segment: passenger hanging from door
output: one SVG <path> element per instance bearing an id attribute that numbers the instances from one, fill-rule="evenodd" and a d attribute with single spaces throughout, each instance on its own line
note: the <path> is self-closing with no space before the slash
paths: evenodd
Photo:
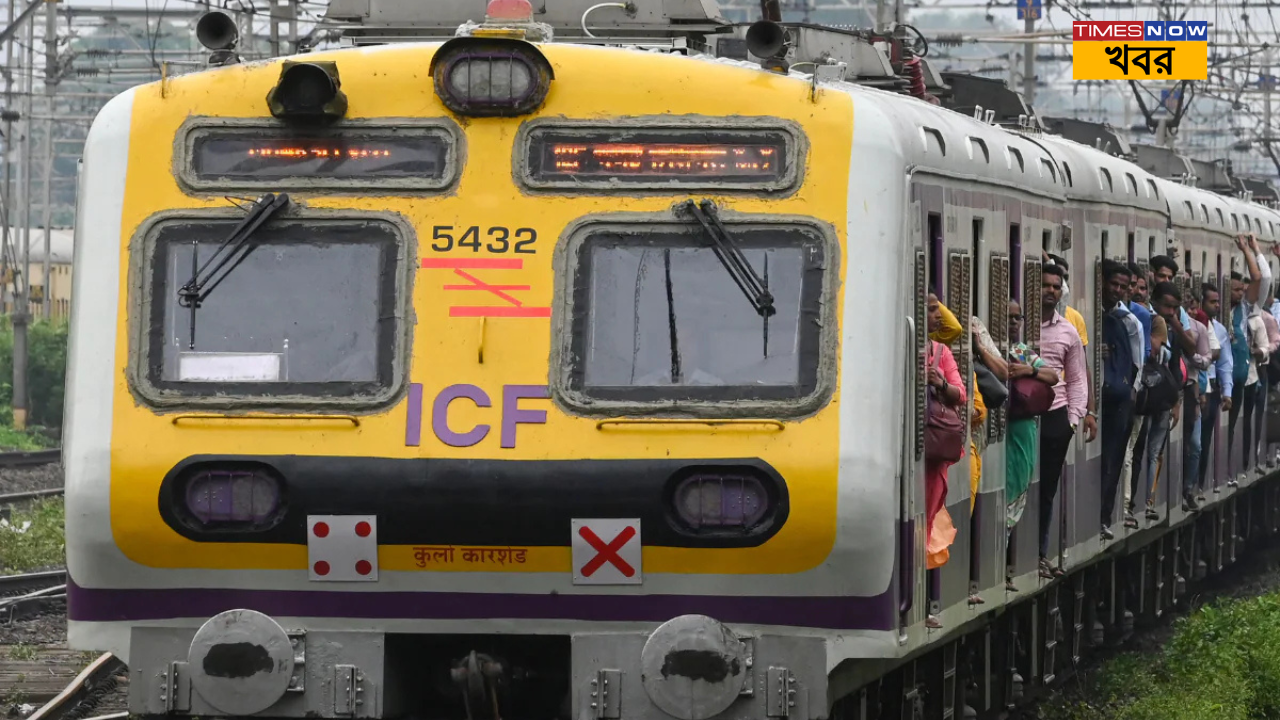
<path id="1" fill-rule="evenodd" d="M 1142 341 L 1142 326 L 1124 302 L 1128 292 L 1130 272 L 1126 266 L 1110 260 L 1103 260 L 1102 308 L 1103 312 L 1101 333 L 1103 368 L 1103 384 L 1101 390 L 1103 426 L 1101 469 L 1101 536 L 1105 541 L 1114 538 L 1111 528 L 1125 451 L 1129 434 L 1137 379 L 1141 371 Z"/>
<path id="2" fill-rule="evenodd" d="M 1023 317 L 1020 304 L 1012 298 L 1008 303 L 1008 335 L 1010 342 L 1007 359 L 1001 357 L 998 348 L 981 326 L 975 326 L 975 348 L 981 360 L 1009 389 L 1009 420 L 1005 436 L 1006 526 L 1010 541 L 1007 546 L 1006 567 L 1013 568 L 1012 534 L 1025 509 L 1027 492 L 1037 457 L 1038 422 L 1051 406 L 1054 398 L 1053 388 L 1060 380 L 1059 374 L 1053 370 L 1024 342 L 1019 341 L 1023 336 Z M 1011 572 L 1006 572 L 1006 591 L 1017 592 Z"/>
<path id="3" fill-rule="evenodd" d="M 1234 395 L 1228 421 L 1228 446 L 1233 448 L 1238 418 L 1242 412 L 1246 419 L 1242 427 L 1243 446 L 1237 469 L 1239 473 L 1247 472 L 1252 468 L 1253 452 L 1252 422 L 1255 394 L 1258 389 L 1258 370 L 1257 359 L 1262 356 L 1267 344 L 1265 328 L 1257 314 L 1257 303 L 1270 293 L 1272 279 L 1269 265 L 1258 248 L 1256 238 L 1251 234 L 1237 237 L 1237 246 L 1244 255 L 1249 274 L 1248 280 L 1234 271 L 1231 275 L 1231 322 L 1229 326 L 1234 365 Z M 1227 482 L 1230 487 L 1238 486 L 1237 477 L 1233 474 Z"/>
<path id="4" fill-rule="evenodd" d="M 964 384 L 949 346 L 932 338 L 940 331 L 956 337 L 954 328 L 960 326 L 951 315 L 950 320 L 955 326 L 943 326 L 943 308 L 935 294 L 928 295 L 927 327 L 931 336 L 928 344 L 926 381 L 929 387 L 926 401 L 925 486 L 928 586 L 931 604 L 940 596 L 940 579 L 936 570 L 947 561 L 946 551 L 954 541 L 956 531 L 946 510 L 947 474 L 951 466 L 960 460 L 964 455 L 967 426 L 963 413 L 967 400 Z M 941 628 L 941 621 L 931 612 L 926 621 L 928 628 Z"/>
<path id="5" fill-rule="evenodd" d="M 1056 265 L 1043 266 L 1041 298 L 1043 319 L 1041 327 L 1041 357 L 1049 368 L 1058 372 L 1063 379 L 1054 387 L 1055 398 L 1049 412 L 1044 416 L 1040 431 L 1040 452 L 1041 486 L 1039 508 L 1039 539 L 1040 575 L 1049 578 L 1064 575 L 1063 569 L 1049 560 L 1049 536 L 1055 500 L 1067 453 L 1078 426 L 1083 422 L 1087 442 L 1093 442 L 1097 433 L 1096 420 L 1086 414 L 1089 393 L 1082 340 L 1076 330 L 1057 310 L 1062 294 L 1064 271 Z"/>
<path id="6" fill-rule="evenodd" d="M 1234 376 L 1234 361 L 1229 333 L 1218 319 L 1221 312 L 1221 299 L 1219 289 L 1211 283 L 1204 283 L 1202 289 L 1201 312 L 1209 322 L 1213 338 L 1211 349 L 1214 361 L 1209 370 L 1209 386 L 1201 426 L 1201 453 L 1198 471 L 1198 500 L 1203 500 L 1206 489 L 1209 468 L 1208 463 L 1220 414 L 1223 410 L 1230 411 L 1232 400 Z M 1212 486 L 1213 493 L 1219 493 L 1220 489 L 1216 472 Z"/>

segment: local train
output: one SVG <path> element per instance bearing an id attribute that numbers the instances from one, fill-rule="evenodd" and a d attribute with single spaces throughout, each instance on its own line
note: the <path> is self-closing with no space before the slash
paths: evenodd
<path id="1" fill-rule="evenodd" d="M 923 408 L 926 294 L 935 291 L 966 325 L 974 314 L 1005 344 L 1006 298 L 1022 299 L 1034 335 L 1042 250 L 1069 259 L 1072 303 L 1097 331 L 1099 260 L 1173 255 L 1197 282 L 1243 267 L 1232 241 L 1246 231 L 1268 244 L 1280 241 L 1280 211 L 1159 178 L 1096 149 L 1036 131 L 1004 128 L 901 94 L 730 59 L 539 41 L 513 0 L 495 0 L 504 11 L 442 43 L 399 43 L 212 68 L 124 91 L 101 110 L 85 143 L 77 223 L 65 437 L 69 637 L 75 649 L 112 651 L 129 664 L 132 713 L 181 716 L 666 719 L 959 717 L 966 709 L 993 718 L 1095 645 L 1169 609 L 1203 573 L 1215 572 L 1277 526 L 1275 465 L 1244 475 L 1213 448 L 1216 493 L 1195 517 L 1180 509 L 1180 462 L 1165 461 L 1158 519 L 1099 538 L 1099 442 L 1075 441 L 1053 521 L 1052 551 L 1068 574 L 1052 581 L 1037 576 L 1036 512 L 1016 526 L 1013 566 L 1006 567 L 1003 412 L 993 412 L 973 516 L 966 458 L 952 468 L 948 505 L 958 530 L 936 603 L 925 595 Z M 965 378 L 974 360 L 967 336 L 954 347 Z"/>

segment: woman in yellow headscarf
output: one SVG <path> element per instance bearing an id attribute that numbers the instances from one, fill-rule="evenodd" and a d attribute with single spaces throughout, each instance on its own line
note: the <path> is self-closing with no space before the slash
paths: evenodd
<path id="1" fill-rule="evenodd" d="M 971 426 L 972 430 L 970 446 L 971 452 L 971 492 L 970 513 L 974 510 L 980 483 L 981 471 L 981 456 L 974 438 L 978 437 L 987 416 L 987 410 L 978 387 L 975 373 L 973 377 L 974 408 L 971 417 Z M 951 311 L 944 304 L 938 303 L 941 320 L 938 328 L 929 335 L 930 339 L 950 346 L 963 336 L 963 327 Z"/>
<path id="2" fill-rule="evenodd" d="M 944 506 L 934 521 L 931 535 L 927 543 L 927 569 L 939 568 L 949 560 L 949 548 L 956 534 L 952 521 Z M 974 511 L 981 475 L 981 457 L 975 439 L 987 415 L 987 411 L 978 388 L 975 374 L 972 384 L 974 396 L 974 411 L 971 415 L 971 424 L 974 429 L 970 443 L 971 492 L 970 513 Z M 952 312 L 939 301 L 938 306 L 940 321 L 937 326 L 929 335 L 931 340 L 950 346 L 964 336 L 964 329 Z"/>

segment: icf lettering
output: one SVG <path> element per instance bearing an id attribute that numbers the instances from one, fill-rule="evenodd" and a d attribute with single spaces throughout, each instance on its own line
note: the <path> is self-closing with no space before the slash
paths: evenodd
<path id="1" fill-rule="evenodd" d="M 440 442 L 453 447 L 468 447 L 478 444 L 488 436 L 492 429 L 491 425 L 484 423 L 463 427 L 449 420 L 450 410 L 456 403 L 465 402 L 480 408 L 492 408 L 493 400 L 481 387 L 470 384 L 456 384 L 445 387 L 435 397 L 428 408 L 424 408 L 422 384 L 414 383 L 409 386 L 405 446 L 415 447 L 420 446 L 425 409 L 429 414 L 427 421 L 433 434 Z M 502 448 L 515 448 L 518 426 L 524 424 L 545 424 L 547 416 L 546 410 L 521 408 L 520 402 L 549 398 L 546 385 L 503 385 L 501 397 L 499 434 Z"/>

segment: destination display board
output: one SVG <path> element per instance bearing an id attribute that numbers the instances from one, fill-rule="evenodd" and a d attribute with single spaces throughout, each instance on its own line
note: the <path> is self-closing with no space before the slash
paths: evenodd
<path id="1" fill-rule="evenodd" d="M 789 138 L 782 133 L 679 131 L 628 132 L 622 140 L 616 131 L 583 132 L 543 129 L 531 132 L 527 152 L 529 179 L 535 182 L 587 181 L 593 183 L 647 183 L 671 181 L 677 184 L 702 184 L 713 183 L 774 185 L 785 181 L 789 167 Z"/>
<path id="2" fill-rule="evenodd" d="M 367 133 L 336 133 L 321 135 L 271 136 L 237 130 L 204 132 L 193 141 L 191 155 L 191 168 L 197 178 L 225 182 L 304 178 L 335 180 L 380 179 L 443 179 L 448 167 L 450 139 L 442 134 L 426 133 L 398 136 L 380 136 Z"/>

